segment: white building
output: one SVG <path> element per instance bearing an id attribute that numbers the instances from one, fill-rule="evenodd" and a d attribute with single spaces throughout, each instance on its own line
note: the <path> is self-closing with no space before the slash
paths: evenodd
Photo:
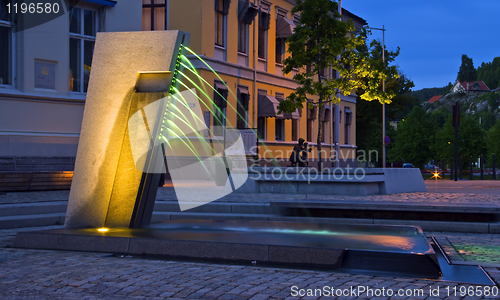
<path id="1" fill-rule="evenodd" d="M 136 0 L 80 0 L 75 8 L 68 12 L 64 5 L 64 1 L 60 1 L 60 7 L 50 7 L 54 10 L 60 9 L 59 16 L 54 18 L 48 13 L 43 13 L 49 21 L 27 29 L 21 27 L 37 21 L 29 12 L 22 13 L 20 7 L 17 16 L 14 12 L 13 0 L 0 0 L 0 165 L 2 171 L 2 158 L 5 165 L 10 163 L 5 160 L 15 157 L 75 157 L 84 107 L 89 73 L 96 33 L 102 31 L 142 31 L 142 1 Z"/>

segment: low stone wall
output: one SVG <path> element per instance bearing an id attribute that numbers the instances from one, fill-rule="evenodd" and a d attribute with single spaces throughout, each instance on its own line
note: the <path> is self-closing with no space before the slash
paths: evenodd
<path id="1" fill-rule="evenodd" d="M 388 194 L 415 192 L 423 192 L 427 191 L 426 187 L 419 169 L 413 168 L 395 168 L 391 169 L 375 168 L 328 168 L 319 174 L 314 168 L 252 167 L 248 169 L 248 178 L 246 182 L 235 191 L 239 193 L 272 193 L 297 194 L 353 195 Z M 228 183 L 225 188 L 229 188 Z"/>
<path id="2" fill-rule="evenodd" d="M 74 171 L 75 157 L 0 157 L 0 172 L 19 172 L 42 171 Z"/>

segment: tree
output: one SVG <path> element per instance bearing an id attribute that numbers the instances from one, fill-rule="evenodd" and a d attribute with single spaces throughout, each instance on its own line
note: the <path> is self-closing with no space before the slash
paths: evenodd
<path id="1" fill-rule="evenodd" d="M 381 61 L 376 61 L 359 50 L 365 45 L 366 31 L 356 32 L 352 21 L 341 21 L 338 11 L 338 3 L 330 0 L 297 0 L 292 12 L 300 14 L 299 25 L 295 26 L 294 33 L 287 39 L 288 51 L 292 55 L 284 60 L 284 72 L 289 73 L 294 69 L 301 69 L 300 73 L 293 76 L 298 85 L 297 89 L 278 105 L 279 112 L 293 112 L 298 108 L 302 108 L 307 99 L 308 95 L 319 95 L 318 106 L 321 108 L 326 101 L 332 100 L 336 105 L 341 100 L 336 96 L 337 90 L 348 96 L 352 90 L 361 88 L 365 91 L 361 97 L 366 100 L 377 100 L 383 103 L 389 103 L 394 96 L 393 92 L 383 93 L 381 87 L 383 79 L 387 80 L 397 76 L 395 67 L 386 68 Z M 318 152 L 318 168 L 322 169 L 321 146 L 321 126 L 318 126 L 317 146 Z M 324 78 L 320 75 L 323 70 L 332 68 L 341 75 L 337 78 Z M 318 110 L 318 123 L 321 123 L 321 109 Z M 303 68 L 310 65 L 312 68 Z"/>
<path id="2" fill-rule="evenodd" d="M 477 72 L 475 68 L 474 67 L 472 58 L 469 58 L 466 54 L 462 54 L 462 62 L 458 72 L 457 79 L 461 82 L 466 81 L 464 82 L 469 82 L 477 80 Z"/>
<path id="3" fill-rule="evenodd" d="M 392 151 L 391 150 L 391 155 L 394 160 L 402 160 L 405 162 L 411 162 L 416 166 L 421 168 L 432 158 L 433 154 L 430 146 L 434 143 L 435 127 L 434 125 L 430 120 L 421 106 L 415 106 L 409 115 L 403 121 L 399 123 L 396 133 L 396 142 Z"/>
<path id="4" fill-rule="evenodd" d="M 461 112 L 459 132 L 459 156 L 464 158 L 462 163 L 466 164 L 470 156 L 477 158 L 480 154 L 484 154 L 486 149 L 485 144 L 485 132 L 481 127 L 478 120 L 475 116 L 462 114 Z M 452 116 L 450 115 L 447 119 L 442 129 L 437 132 L 435 142 L 433 148 L 438 158 L 447 160 L 454 158 L 454 152 L 455 130 L 452 125 Z"/>
<path id="5" fill-rule="evenodd" d="M 487 86 L 491 89 L 496 89 L 494 88 L 500 87 L 500 56 L 494 58 L 492 62 L 485 63 L 483 62 L 477 69 L 477 76 L 478 80 L 484 81 Z"/>
<path id="6" fill-rule="evenodd" d="M 500 152 L 500 120 L 497 120 L 494 126 L 490 128 L 487 135 L 488 139 L 488 144 L 487 142 L 488 148 L 488 152 L 490 155 L 494 153 L 498 156 Z"/>
<path id="7" fill-rule="evenodd" d="M 375 150 L 379 153 L 382 153 L 382 139 L 373 137 L 382 137 L 382 105 L 375 101 L 363 101 L 359 96 L 356 107 L 357 116 L 356 119 L 356 126 L 357 148 L 363 150 Z M 386 91 L 393 91 L 395 95 L 390 105 L 386 105 L 386 120 L 390 120 L 397 121 L 402 119 L 410 112 L 414 105 L 418 105 L 418 99 L 414 97 L 410 96 L 410 89 L 414 87 L 414 83 L 399 70 L 397 70 L 398 74 L 398 78 L 393 78 L 386 82 Z M 375 40 L 372 44 L 370 55 L 374 60 L 382 60 L 382 46 L 380 42 Z M 385 146 L 389 154 L 395 142 L 395 131 L 390 122 L 386 122 L 386 135 L 391 137 L 391 143 Z M 399 48 L 395 51 L 385 50 L 385 58 L 387 66 L 394 61 L 399 54 Z M 362 95 L 363 91 L 358 89 L 357 92 Z M 367 47 L 365 51 L 370 51 Z"/>

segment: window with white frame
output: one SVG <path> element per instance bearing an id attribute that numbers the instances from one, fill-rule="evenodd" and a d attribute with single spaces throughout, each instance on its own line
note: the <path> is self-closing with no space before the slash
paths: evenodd
<path id="1" fill-rule="evenodd" d="M 284 138 L 285 120 L 282 118 L 275 118 L 275 140 L 278 141 L 283 141 L 286 139 Z M 284 98 L 284 94 L 280 93 L 275 93 L 275 97 L 280 103 Z"/>
<path id="2" fill-rule="evenodd" d="M 284 119 L 280 118 L 276 118 L 275 121 L 275 140 L 278 141 L 284 141 Z"/>
<path id="3" fill-rule="evenodd" d="M 352 119 L 352 113 L 349 107 L 346 106 L 344 109 L 345 113 L 344 134 L 344 144 L 349 145 L 350 145 L 350 135 Z"/>
<path id="4" fill-rule="evenodd" d="M 292 119 L 292 126 L 291 131 L 292 137 L 292 141 L 298 141 L 299 131 L 299 119 Z"/>
<path id="5" fill-rule="evenodd" d="M 215 45 L 225 48 L 226 26 L 227 17 L 230 1 L 226 0 L 215 0 Z"/>
<path id="6" fill-rule="evenodd" d="M 238 52 L 246 54 L 247 53 L 248 35 L 248 24 L 246 24 L 244 20 L 239 20 L 238 25 Z"/>
<path id="7" fill-rule="evenodd" d="M 266 140 L 266 131 L 267 133 L 266 124 L 266 117 L 258 117 L 257 122 L 257 130 L 258 138 L 262 140 Z"/>
<path id="8" fill-rule="evenodd" d="M 309 142 L 313 142 L 314 136 L 314 121 L 316 120 L 317 114 L 317 108 L 315 105 L 311 108 L 307 107 L 307 141 Z"/>
<path id="9" fill-rule="evenodd" d="M 216 136 L 223 136 L 224 125 L 226 125 L 227 107 L 228 88 L 225 82 L 215 81 L 214 88 L 213 114 L 213 126 L 214 124 L 213 133 Z"/>
<path id="10" fill-rule="evenodd" d="M 266 140 L 267 138 L 267 119 L 268 118 L 259 116 L 257 119 L 257 131 L 258 139 L 262 140 Z M 258 95 L 267 95 L 267 90 L 260 90 L 259 88 L 258 93 Z"/>
<path id="11" fill-rule="evenodd" d="M 142 11 L 142 31 L 159 30 L 168 30 L 168 24 L 167 20 L 168 16 L 168 0 L 143 0 Z"/>
<path id="12" fill-rule="evenodd" d="M 248 87 L 244 86 L 238 86 L 237 95 L 237 120 L 236 124 L 238 129 L 242 129 L 247 128 L 249 127 L 247 122 L 248 116 L 249 98 L 250 99 L 249 91 Z"/>
<path id="13" fill-rule="evenodd" d="M 336 108 L 334 105 L 333 110 L 333 116 L 334 116 L 331 120 L 332 139 L 332 144 L 335 144 L 336 142 L 336 127 L 335 118 Z"/>
<path id="14" fill-rule="evenodd" d="M 261 0 L 260 5 L 259 21 L 258 32 L 258 58 L 266 60 L 267 56 L 267 44 L 268 32 L 270 25 L 270 9 L 271 3 L 266 1 Z"/>
<path id="15" fill-rule="evenodd" d="M 13 62 L 12 55 L 12 44 L 13 46 L 12 37 L 13 39 L 12 30 L 12 14 L 8 13 L 7 5 L 12 1 L 6 0 L 0 0 L 0 85 L 12 85 L 12 80 L 13 76 L 12 71 Z"/>
<path id="16" fill-rule="evenodd" d="M 70 36 L 70 68 L 69 89 L 73 92 L 87 92 L 88 84 L 89 79 L 97 29 L 97 24 L 98 12 L 92 9 L 80 7 L 75 7 L 69 12 L 70 26 L 69 34 Z"/>
<path id="17" fill-rule="evenodd" d="M 275 48 L 276 46 L 275 53 L 275 62 L 278 64 L 282 64 L 285 54 L 285 38 L 278 30 L 280 22 L 283 22 L 282 19 L 285 20 L 287 19 L 288 12 L 280 7 L 276 7 L 276 39 Z"/>
<path id="18" fill-rule="evenodd" d="M 239 0 L 238 3 L 238 52 L 243 54 L 247 54 L 248 50 L 249 32 L 249 25 L 252 23 L 259 11 L 257 5 L 253 3 L 248 0 Z"/>
<path id="19" fill-rule="evenodd" d="M 276 47 L 275 62 L 278 64 L 282 64 L 284 59 L 285 53 L 285 39 L 283 38 L 276 38 Z"/>

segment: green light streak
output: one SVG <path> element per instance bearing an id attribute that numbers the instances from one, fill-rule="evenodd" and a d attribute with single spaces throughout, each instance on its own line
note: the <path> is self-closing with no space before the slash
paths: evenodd
<path id="1" fill-rule="evenodd" d="M 193 51 L 190 48 L 186 47 L 185 48 L 185 49 L 197 58 L 209 68 L 224 84 L 228 89 L 229 92 L 230 90 L 226 83 L 225 82 L 214 69 L 199 56 Z M 234 96 L 236 96 L 233 93 L 231 94 Z"/>
<path id="2" fill-rule="evenodd" d="M 188 147 L 198 160 L 200 162 L 207 173 L 210 174 L 209 170 L 207 168 L 200 157 L 185 141 L 173 131 L 169 128 L 167 128 L 165 129 L 169 131 L 174 135 L 187 147 Z M 168 142 L 165 136 L 162 136 L 163 141 L 164 139 L 168 144 Z M 173 123 L 170 119 L 169 121 Z M 190 141 L 189 141 L 191 145 L 192 145 Z"/>
<path id="3" fill-rule="evenodd" d="M 203 123 L 204 121 L 197 116 L 190 108 L 182 93 L 178 93 L 179 96 L 180 94 L 181 99 L 177 98 L 176 95 L 178 94 L 175 94 L 171 95 L 171 97 L 179 101 L 183 105 L 190 110 L 191 114 L 192 117 L 197 119 L 199 122 Z M 190 88 L 189 90 L 190 92 L 197 97 L 197 99 L 203 102 Z M 186 116 L 174 105 L 173 107 L 179 111 L 182 115 L 184 117 Z M 181 84 L 183 84 L 182 81 Z"/>
<path id="4" fill-rule="evenodd" d="M 199 78 L 201 77 L 194 66 L 191 62 L 185 55 L 181 55 L 181 60 L 183 60 L 188 63 L 190 67 L 188 69 L 196 73 L 197 77 Z M 203 89 L 204 92 L 207 93 L 206 87 L 204 83 L 200 81 L 202 85 Z M 207 84 L 210 86 L 212 85 Z"/>
<path id="5" fill-rule="evenodd" d="M 235 109 L 234 110 L 239 117 L 244 120 L 244 117 L 240 114 L 239 114 L 237 109 L 231 105 L 231 103 L 226 99 L 213 87 L 203 78 L 196 72 L 191 69 L 187 66 L 185 64 L 181 63 L 182 66 L 191 72 L 195 75 L 199 77 L 198 78 L 208 85 L 218 94 L 222 97 L 231 108 L 231 109 Z M 248 122 L 245 120 L 247 127 L 249 126 Z"/>
<path id="6" fill-rule="evenodd" d="M 215 91 L 224 99 L 225 99 L 229 106 L 236 111 L 237 115 L 244 119 L 238 112 L 220 93 L 214 89 L 212 85 L 207 82 L 196 70 L 194 66 L 191 62 L 185 55 L 182 54 L 179 56 L 181 60 L 186 62 L 190 67 L 182 63 L 180 65 L 187 69 L 195 75 L 200 81 L 203 89 L 198 85 L 193 82 L 188 76 L 182 76 L 185 78 L 199 90 L 209 101 L 209 103 L 214 103 L 212 99 L 208 94 L 205 87 L 205 83 L 209 86 Z M 183 48 L 190 53 L 208 67 L 217 78 L 225 84 L 232 96 L 237 99 L 236 95 L 232 91 L 225 82 L 213 68 L 198 55 L 192 50 L 188 46 Z M 223 124 L 223 120 L 220 120 L 211 108 L 204 102 L 202 98 L 197 96 L 198 98 L 218 121 Z M 269 147 L 264 143 L 259 144 L 266 150 L 269 150 Z M 187 89 L 191 89 L 181 81 L 179 81 L 180 85 L 181 85 Z M 222 115 L 222 111 L 215 105 L 210 105 L 216 108 L 218 112 Z M 249 121 L 245 121 L 246 125 L 250 127 Z M 175 87 L 174 90 L 178 91 Z M 232 124 L 228 121 L 229 125 Z"/>
<path id="7" fill-rule="evenodd" d="M 221 122 L 223 121 L 219 119 L 214 112 L 200 97 L 197 98 L 205 105 L 215 118 L 218 118 L 216 119 Z M 188 81 L 192 83 L 198 90 L 203 93 L 199 87 L 198 85 L 197 85 L 191 80 L 187 77 L 185 77 Z M 190 89 L 187 85 L 182 82 L 180 82 L 181 85 L 187 89 Z M 221 115 L 222 113 L 222 112 L 216 105 L 211 106 L 217 108 Z M 211 101 L 212 101 L 208 95 L 204 93 L 205 96 Z M 177 88 L 176 90 L 178 91 Z"/>

